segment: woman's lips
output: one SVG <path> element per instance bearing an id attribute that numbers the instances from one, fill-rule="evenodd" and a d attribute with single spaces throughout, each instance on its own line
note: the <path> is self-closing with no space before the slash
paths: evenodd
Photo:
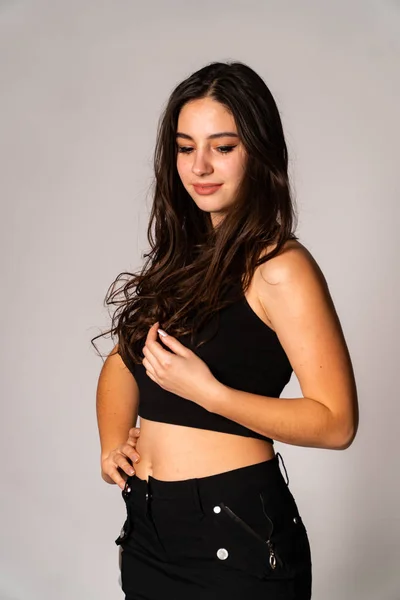
<path id="1" fill-rule="evenodd" d="M 193 185 L 194 188 L 196 192 L 197 193 L 201 195 L 209 195 L 215 193 L 222 185 L 223 184 L 219 184 L 215 185 Z"/>

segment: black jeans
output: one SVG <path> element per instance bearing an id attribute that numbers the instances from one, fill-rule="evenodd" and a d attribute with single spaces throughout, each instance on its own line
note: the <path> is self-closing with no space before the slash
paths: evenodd
<path id="1" fill-rule="evenodd" d="M 309 600 L 311 596 L 311 555 L 307 533 L 295 501 L 281 473 L 278 456 L 270 460 L 210 476 L 176 481 L 162 481 L 150 476 L 148 481 L 140 479 L 135 475 L 128 478 L 122 494 L 126 504 L 127 516 L 120 535 L 115 542 L 121 546 L 121 581 L 126 600 L 218 600 Z"/>

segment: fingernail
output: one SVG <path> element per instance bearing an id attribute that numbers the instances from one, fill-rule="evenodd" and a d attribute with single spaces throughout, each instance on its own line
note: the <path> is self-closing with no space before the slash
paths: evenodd
<path id="1" fill-rule="evenodd" d="M 134 463 L 138 463 L 140 459 L 140 457 L 136 457 L 134 461 Z"/>
<path id="2" fill-rule="evenodd" d="M 131 469 L 130 471 L 130 475 L 134 475 L 135 472 L 134 469 Z"/>
<path id="3" fill-rule="evenodd" d="M 157 330 L 160 336 L 165 337 L 168 335 L 165 331 L 159 328 L 158 330 Z"/>

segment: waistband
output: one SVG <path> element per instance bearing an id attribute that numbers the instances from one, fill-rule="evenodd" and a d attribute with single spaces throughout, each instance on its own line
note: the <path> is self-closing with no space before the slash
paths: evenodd
<path id="1" fill-rule="evenodd" d="M 260 491 L 276 484 L 288 484 L 288 478 L 285 483 L 279 464 L 279 458 L 281 459 L 287 476 L 286 469 L 281 455 L 277 453 L 273 458 L 265 461 L 208 476 L 190 479 L 169 481 L 161 480 L 149 475 L 148 481 L 140 479 L 135 475 L 127 479 L 126 486 L 130 486 L 150 492 L 153 498 L 176 499 L 193 498 L 194 492 L 199 492 L 204 496 L 211 496 L 237 488 L 249 490 Z"/>

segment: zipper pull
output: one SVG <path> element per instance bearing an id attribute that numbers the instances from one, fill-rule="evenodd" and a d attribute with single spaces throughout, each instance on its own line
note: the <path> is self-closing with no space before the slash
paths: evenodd
<path id="1" fill-rule="evenodd" d="M 270 554 L 269 558 L 269 562 L 271 569 L 275 569 L 277 565 L 276 555 L 275 554 L 272 544 L 270 540 L 267 540 L 267 544 L 269 549 Z"/>
<path id="2" fill-rule="evenodd" d="M 259 495 L 260 496 L 263 512 L 266 519 L 270 526 L 269 535 L 268 533 L 268 538 L 266 542 L 268 546 L 270 555 L 269 558 L 269 562 L 271 569 L 275 569 L 279 563 L 280 566 L 282 566 L 282 562 L 279 558 L 275 553 L 271 539 L 272 534 L 274 529 L 272 521 L 266 512 L 265 507 L 264 500 L 261 492 Z"/>

